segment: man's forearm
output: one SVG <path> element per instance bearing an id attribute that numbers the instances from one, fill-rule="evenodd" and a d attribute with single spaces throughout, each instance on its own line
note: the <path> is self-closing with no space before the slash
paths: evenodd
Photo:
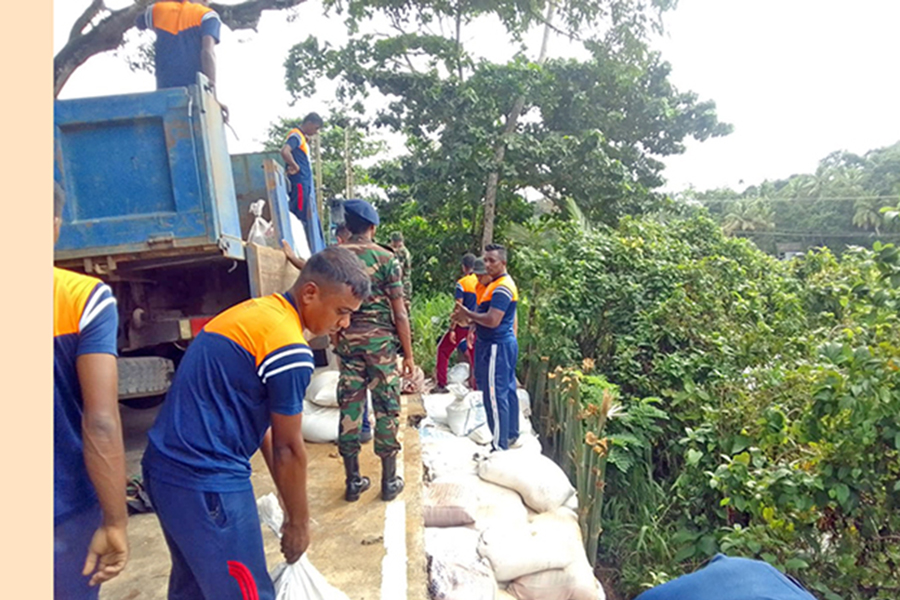
<path id="1" fill-rule="evenodd" d="M 472 323 L 490 328 L 495 328 L 499 325 L 499 321 L 502 320 L 502 314 L 500 320 L 498 320 L 492 311 L 487 313 L 478 313 L 462 307 L 461 312 L 465 317 L 469 319 Z"/>
<path id="2" fill-rule="evenodd" d="M 215 88 L 216 80 L 216 63 L 214 51 L 210 49 L 205 49 L 201 51 L 201 70 L 208 79 L 211 85 Z"/>
<path id="3" fill-rule="evenodd" d="M 88 474 L 95 488 L 103 514 L 104 525 L 122 527 L 127 524 L 125 459 L 121 424 L 118 412 L 107 415 L 94 415 L 86 412 L 82 422 L 82 432 L 84 447 L 84 459 Z"/>
<path id="4" fill-rule="evenodd" d="M 281 445 L 273 444 L 272 453 L 272 475 L 286 510 L 288 522 L 305 523 L 309 521 L 309 514 L 306 483 L 307 483 L 307 456 L 304 442 L 300 439 L 297 443 L 289 445 Z"/>
<path id="5" fill-rule="evenodd" d="M 413 351 L 412 346 L 410 321 L 408 313 L 404 310 L 401 314 L 395 316 L 395 324 L 400 342 L 405 356 L 409 357 L 413 357 Z"/>

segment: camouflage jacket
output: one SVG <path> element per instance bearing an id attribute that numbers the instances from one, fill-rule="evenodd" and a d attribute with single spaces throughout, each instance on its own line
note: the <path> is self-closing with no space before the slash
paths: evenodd
<path id="1" fill-rule="evenodd" d="M 352 236 L 342 247 L 356 254 L 365 265 L 371 278 L 371 295 L 352 316 L 350 326 L 338 334 L 338 354 L 344 354 L 356 347 L 368 347 L 371 336 L 391 336 L 396 339 L 396 330 L 393 320 L 393 311 L 390 299 L 402 297 L 401 267 L 397 259 L 389 250 L 360 236 Z"/>

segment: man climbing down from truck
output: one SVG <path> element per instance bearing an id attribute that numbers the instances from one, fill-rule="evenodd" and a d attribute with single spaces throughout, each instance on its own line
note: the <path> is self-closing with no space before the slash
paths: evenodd
<path id="1" fill-rule="evenodd" d="M 301 431 L 303 400 L 315 364 L 306 338 L 331 334 L 348 325 L 353 312 L 369 294 L 370 282 L 363 265 L 352 253 L 340 248 L 330 248 L 310 257 L 296 282 L 288 292 L 247 300 L 219 314 L 204 327 L 185 352 L 157 420 L 150 431 L 143 463 L 145 485 L 155 508 L 172 558 L 168 598 L 236 600 L 248 597 L 273 600 L 275 590 L 267 571 L 260 525 L 251 480 L 251 456 L 261 448 L 286 512 L 280 547 L 288 563 L 295 563 L 309 546 L 309 511 L 306 486 L 307 458 Z M 244 596 L 243 590 L 254 590 L 257 595 Z"/>
<path id="2" fill-rule="evenodd" d="M 492 450 L 505 450 L 515 445 L 519 435 L 519 413 L 516 376 L 515 372 L 518 355 L 518 343 L 516 337 L 516 311 L 518 296 L 516 284 L 507 272 L 507 249 L 499 244 L 490 244 L 485 247 L 483 261 L 491 280 L 478 299 L 477 309 L 473 311 L 460 304 L 454 310 L 454 318 L 474 323 L 476 331 L 475 354 L 475 375 L 477 388 L 482 391 L 489 426 L 493 435 Z"/>
<path id="3" fill-rule="evenodd" d="M 323 125 L 323 120 L 317 113 L 312 112 L 304 117 L 299 126 L 291 129 L 280 152 L 285 164 L 288 180 L 289 210 L 303 225 L 307 242 L 312 253 L 318 252 L 325 247 L 325 242 L 319 222 L 318 209 L 316 201 L 311 158 L 310 139 L 316 136 Z"/>
<path id="4" fill-rule="evenodd" d="M 360 432 L 368 388 L 371 394 L 376 421 L 374 439 L 374 451 L 382 461 L 381 497 L 386 501 L 394 499 L 404 488 L 403 479 L 396 474 L 396 462 L 400 447 L 398 439 L 400 404 L 400 383 L 397 371 L 398 344 L 404 351 L 403 368 L 404 374 L 413 374 L 415 367 L 412 350 L 410 324 L 403 297 L 400 267 L 392 252 L 374 242 L 374 235 L 380 220 L 376 211 L 367 201 L 352 199 L 344 202 L 345 221 L 351 235 L 343 247 L 356 254 L 363 262 L 371 279 L 372 294 L 352 316 L 350 326 L 338 333 L 336 351 L 341 360 L 338 394 L 340 409 L 339 450 L 344 462 L 346 481 L 345 500 L 356 501 L 370 486 L 370 480 L 359 473 Z"/>
<path id="5" fill-rule="evenodd" d="M 201 72 L 207 77 L 211 89 L 216 95 L 216 69 L 215 46 L 220 40 L 221 19 L 215 11 L 208 7 L 208 0 L 193 2 L 185 0 L 174 0 L 152 4 L 136 18 L 135 25 L 140 30 L 152 29 L 156 35 L 154 47 L 155 70 L 157 89 L 189 86 L 196 83 L 196 73 Z M 228 117 L 228 108 L 220 102 L 223 118 L 227 123 Z"/>
<path id="6" fill-rule="evenodd" d="M 468 327 L 452 318 L 449 329 L 440 340 L 437 351 L 436 370 L 437 386 L 432 393 L 447 393 L 447 377 L 449 360 L 454 350 L 459 349 L 464 352 L 471 367 L 473 361 L 472 350 L 467 343 Z M 471 310 L 476 310 L 476 288 L 478 284 L 478 276 L 472 272 L 476 258 L 473 254 L 468 253 L 463 256 L 461 261 L 463 276 L 457 281 L 455 289 L 455 299 L 456 305 L 462 305 Z"/>
<path id="7" fill-rule="evenodd" d="M 109 287 L 97 279 L 54 267 L 54 598 L 97 599 L 100 585 L 121 573 L 128 559 L 125 461 L 122 432 L 118 403 L 117 367 L 117 339 L 118 317 L 115 300 Z M 65 192 L 54 183 L 54 242 L 59 238 Z"/>

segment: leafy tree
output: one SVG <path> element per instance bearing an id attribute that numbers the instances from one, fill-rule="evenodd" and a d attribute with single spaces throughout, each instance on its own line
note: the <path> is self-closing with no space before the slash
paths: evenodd
<path id="1" fill-rule="evenodd" d="M 659 200 L 651 191 L 660 185 L 662 164 L 654 157 L 683 151 L 682 140 L 689 136 L 701 138 L 728 133 L 729 127 L 716 121 L 713 103 L 698 102 L 695 95 L 678 92 L 667 80 L 669 69 L 657 54 L 647 51 L 644 40 L 671 2 L 642 3 L 629 0 L 583 0 L 563 5 L 523 2 L 376 3 L 362 1 L 325 3 L 346 18 L 350 40 L 340 48 L 311 37 L 292 48 L 285 63 L 287 88 L 296 98 L 310 94 L 323 77 L 337 81 L 337 99 L 360 110 L 364 99 L 373 93 L 387 97 L 373 122 L 405 135 L 407 154 L 380 166 L 376 176 L 393 203 L 416 200 L 416 214 L 430 220 L 446 213 L 483 241 L 494 236 L 489 192 L 496 183 L 497 228 L 501 233 L 529 189 L 558 204 L 572 196 L 592 219 L 614 221 L 622 214 L 644 209 Z M 546 60 L 545 50 L 532 59 L 523 51 L 502 65 L 474 57 L 464 44 L 464 28 L 485 15 L 499 20 L 498 37 L 514 45 L 532 27 L 539 26 L 582 38 L 592 55 L 588 61 Z M 375 17 L 389 22 L 390 32 L 371 31 Z"/>

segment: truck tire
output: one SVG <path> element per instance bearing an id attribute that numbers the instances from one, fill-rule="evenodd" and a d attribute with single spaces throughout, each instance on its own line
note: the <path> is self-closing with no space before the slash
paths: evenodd
<path id="1" fill-rule="evenodd" d="M 127 405 L 136 408 L 149 408 L 159 404 L 170 386 L 173 378 L 175 368 L 172 360 L 165 358 L 152 356 L 150 357 L 121 357 L 117 359 L 118 371 L 118 386 L 119 400 Z M 146 399 L 151 401 L 152 406 L 145 406 L 147 401 L 139 402 L 135 399 Z M 154 398 L 147 397 L 159 397 L 158 401 Z"/>

